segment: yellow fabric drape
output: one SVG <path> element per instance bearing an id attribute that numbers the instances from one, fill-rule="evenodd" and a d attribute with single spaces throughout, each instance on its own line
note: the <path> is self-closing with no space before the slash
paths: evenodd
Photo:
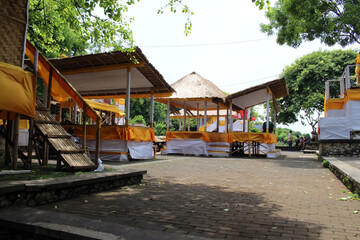
<path id="1" fill-rule="evenodd" d="M 277 138 L 275 134 L 267 133 L 242 132 L 223 133 L 207 132 L 192 132 L 176 131 L 166 132 L 166 141 L 173 139 L 200 139 L 206 142 L 226 142 L 230 143 L 238 141 L 239 142 L 244 142 L 251 141 L 263 143 L 277 143 Z"/>
<path id="2" fill-rule="evenodd" d="M 121 110 L 120 111 L 118 106 L 112 105 L 105 103 L 103 103 L 88 99 L 85 99 L 85 100 L 91 107 L 95 109 L 107 111 L 116 113 L 120 115 L 121 116 L 125 116 L 124 111 Z M 61 108 L 70 108 L 74 106 L 74 101 L 72 100 L 66 100 L 68 101 L 61 102 L 60 105 Z"/>
<path id="3" fill-rule="evenodd" d="M 345 94 L 344 99 L 344 103 L 346 103 L 348 101 L 359 101 L 360 99 L 360 89 L 348 89 Z"/>
<path id="4" fill-rule="evenodd" d="M 343 109 L 344 107 L 344 99 L 342 98 L 330 98 L 326 100 L 326 111 L 329 110 Z"/>
<path id="5" fill-rule="evenodd" d="M 20 120 L 19 127 L 19 129 L 29 129 L 29 121 L 25 119 L 21 119 L 23 120 Z M 0 125 L 3 125 L 3 120 L 0 119 Z"/>
<path id="6" fill-rule="evenodd" d="M 110 140 L 141 141 L 155 141 L 155 136 L 153 128 L 133 126 L 101 126 L 101 140 Z M 87 125 L 86 128 L 86 139 L 90 139 L 95 140 L 96 138 L 96 125 Z M 73 127 L 75 135 L 82 138 L 83 136 L 82 126 L 63 125 L 64 129 L 67 130 L 71 127 Z"/>
<path id="7" fill-rule="evenodd" d="M 358 66 L 360 63 L 360 52 L 357 56 L 356 61 L 356 65 L 357 65 L 355 69 L 357 84 L 358 85 L 360 85 L 360 66 Z"/>
<path id="8" fill-rule="evenodd" d="M 0 119 L 7 119 L 8 112 L 20 114 L 25 115 L 30 117 L 34 117 L 35 113 L 36 93 L 36 85 L 35 80 L 32 73 L 26 71 L 19 67 L 12 65 L 6 63 L 0 62 L 0 111 L 1 109 Z"/>

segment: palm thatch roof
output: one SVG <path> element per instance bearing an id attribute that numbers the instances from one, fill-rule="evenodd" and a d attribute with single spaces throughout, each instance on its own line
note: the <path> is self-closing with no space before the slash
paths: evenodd
<path id="1" fill-rule="evenodd" d="M 221 109 L 227 108 L 225 98 L 226 100 L 226 94 L 222 91 L 214 84 L 197 73 L 193 72 L 183 77 L 170 86 L 175 89 L 176 92 L 171 95 L 173 96 L 166 98 L 158 98 L 155 100 L 166 104 L 169 100 L 171 105 L 182 108 L 185 108 L 189 110 L 196 110 L 198 104 L 200 110 L 205 110 L 205 102 L 207 102 L 207 110 L 213 110 L 217 108 L 217 103 L 219 103 Z"/>
<path id="2" fill-rule="evenodd" d="M 181 119 L 184 118 L 184 111 L 182 108 L 180 111 L 172 113 L 170 116 L 172 118 L 177 118 Z M 197 111 L 191 110 L 193 111 L 187 111 L 187 118 L 197 118 Z M 217 116 L 217 110 L 211 110 L 207 111 L 207 117 L 210 117 Z M 227 111 L 226 109 L 223 109 L 219 110 L 219 116 L 222 117 L 226 117 L 227 115 Z M 205 114 L 205 111 L 199 111 L 199 118 L 204 118 Z M 232 111 L 232 114 L 234 118 L 237 117 L 238 113 L 236 111 Z"/>

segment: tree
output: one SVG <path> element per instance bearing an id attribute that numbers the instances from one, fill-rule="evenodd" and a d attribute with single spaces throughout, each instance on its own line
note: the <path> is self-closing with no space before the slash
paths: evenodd
<path id="1" fill-rule="evenodd" d="M 325 80 L 338 79 L 342 74 L 346 65 L 353 64 L 356 58 L 357 52 L 353 50 L 336 50 L 332 51 L 318 51 L 304 56 L 298 59 L 291 66 L 286 66 L 280 77 L 285 77 L 290 96 L 283 98 L 278 101 L 281 109 L 277 119 L 278 122 L 286 124 L 293 123 L 297 121 L 300 117 L 302 124 L 306 120 L 311 126 L 313 132 L 316 132 L 317 116 L 323 111 L 324 107 Z M 301 115 L 300 111 L 305 111 L 305 116 Z M 314 113 L 316 117 L 314 119 Z"/>
<path id="2" fill-rule="evenodd" d="M 274 7 L 267 8 L 266 15 L 270 22 L 269 24 L 261 24 L 261 30 L 269 35 L 277 34 L 277 43 L 281 45 L 286 44 L 293 47 L 298 47 L 304 41 L 311 41 L 315 39 L 319 39 L 324 43 L 331 46 L 337 43 L 344 46 L 354 43 L 360 43 L 360 0 L 278 0 Z"/>
<path id="3" fill-rule="evenodd" d="M 59 1 L 55 0 L 30 0 L 29 5 L 29 10 L 28 39 L 34 43 L 47 57 L 58 57 L 63 53 L 67 55 L 76 55 L 85 53 L 86 49 L 101 50 L 106 48 L 121 49 L 132 47 L 133 42 L 132 33 L 129 28 L 129 24 L 133 19 L 125 17 L 129 5 L 134 4 L 135 0 L 127 0 L 126 2 L 114 0 L 63 0 Z M 95 13 L 97 9 L 102 10 L 103 17 Z"/>

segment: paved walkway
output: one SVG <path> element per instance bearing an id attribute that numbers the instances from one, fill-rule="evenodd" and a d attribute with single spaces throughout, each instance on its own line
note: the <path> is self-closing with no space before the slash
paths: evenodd
<path id="1" fill-rule="evenodd" d="M 161 161 L 128 165 L 111 166 L 117 168 L 146 169 L 148 173 L 143 184 L 63 201 L 41 207 L 39 209 L 54 212 L 71 214 L 104 222 L 121 224 L 133 227 L 221 239 L 356 239 L 360 239 L 360 213 L 354 215 L 353 211 L 360 210 L 360 201 L 341 201 L 340 198 L 348 196 L 347 190 L 341 182 L 312 155 L 295 152 L 284 152 L 280 159 L 246 158 L 212 158 L 173 156 L 157 156 Z"/>

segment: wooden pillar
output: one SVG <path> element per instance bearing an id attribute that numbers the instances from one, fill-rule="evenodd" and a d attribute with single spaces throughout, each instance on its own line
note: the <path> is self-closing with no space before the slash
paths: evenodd
<path id="1" fill-rule="evenodd" d="M 184 102 L 184 126 L 183 131 L 186 131 L 186 115 L 187 109 L 186 102 Z"/>
<path id="2" fill-rule="evenodd" d="M 74 116 L 73 114 L 74 119 L 73 123 L 74 121 L 74 124 L 77 124 L 77 115 L 78 117 L 77 112 L 77 104 L 78 103 L 74 102 L 74 107 L 73 108 Z"/>
<path id="3" fill-rule="evenodd" d="M 189 118 L 188 121 L 188 131 L 190 131 L 190 124 L 191 118 Z"/>
<path id="4" fill-rule="evenodd" d="M 197 131 L 199 131 L 199 103 L 197 103 Z"/>
<path id="5" fill-rule="evenodd" d="M 179 131 L 181 131 L 182 127 L 182 121 L 179 117 Z"/>
<path id="6" fill-rule="evenodd" d="M 150 105 L 150 127 L 153 128 L 154 122 L 154 91 L 152 90 L 151 89 Z"/>
<path id="7" fill-rule="evenodd" d="M 27 152 L 27 160 L 29 164 L 30 167 L 32 163 L 33 141 L 34 135 L 34 118 L 30 117 L 32 118 L 29 118 L 29 134 Z M 39 53 L 37 49 L 35 49 L 34 56 L 34 68 L 33 72 L 34 76 L 35 90 L 36 88 L 37 79 L 38 73 L 38 59 Z M 61 120 L 61 113 L 60 115 L 60 122 Z M 60 109 L 60 114 L 61 112 L 61 107 Z"/>
<path id="8" fill-rule="evenodd" d="M 266 131 L 268 134 L 269 130 L 269 118 L 270 104 L 269 105 L 270 101 L 270 93 L 268 89 L 267 95 L 267 99 L 266 114 Z"/>
<path id="9" fill-rule="evenodd" d="M 127 72 L 126 87 L 126 91 L 125 108 L 125 123 L 128 127 L 129 123 L 130 117 L 130 100 L 131 82 L 131 67 L 127 68 Z"/>
<path id="10" fill-rule="evenodd" d="M 6 123 L 6 134 L 7 138 L 5 140 L 5 164 L 7 165 L 11 163 L 11 158 L 12 156 L 10 150 L 11 150 L 10 143 L 11 139 L 12 141 L 13 131 L 12 132 L 13 124 L 13 120 L 9 120 L 9 115 L 11 114 L 8 114 L 7 119 L 8 119 Z"/>
<path id="11" fill-rule="evenodd" d="M 206 133 L 207 131 L 207 101 L 205 101 L 204 112 L 204 127 Z"/>
<path id="12" fill-rule="evenodd" d="M 232 107 L 232 102 L 230 102 L 230 110 L 229 108 L 230 114 L 230 128 L 229 132 L 232 132 L 233 130 L 233 122 Z"/>
<path id="13" fill-rule="evenodd" d="M 219 127 L 220 129 L 220 123 L 219 108 L 219 103 L 217 103 L 217 130 L 218 134 L 220 131 Z"/>
<path id="14" fill-rule="evenodd" d="M 12 160 L 13 170 L 16 170 L 17 168 L 18 149 L 18 145 L 19 131 L 20 115 L 18 114 L 16 114 L 13 127 L 13 138 L 12 140 L 14 144 L 14 146 L 12 150 Z"/>
<path id="15" fill-rule="evenodd" d="M 246 128 L 245 129 L 246 119 L 246 107 L 243 111 L 243 132 L 245 132 Z"/>
<path id="16" fill-rule="evenodd" d="M 167 131 L 171 130 L 170 129 L 170 100 L 168 100 L 167 105 Z"/>
<path id="17" fill-rule="evenodd" d="M 94 161 L 95 165 L 98 165 L 98 159 L 100 155 L 100 147 L 101 131 L 101 124 L 102 120 L 100 116 L 99 118 L 98 116 L 96 124 L 97 125 L 96 136 L 96 148 L 95 157 Z"/>
<path id="18" fill-rule="evenodd" d="M 229 122 L 228 124 L 229 120 L 229 109 L 226 109 L 226 113 L 225 124 L 226 128 L 225 126 L 225 132 L 228 133 L 229 131 Z"/>
<path id="19" fill-rule="evenodd" d="M 86 111 L 86 106 L 84 102 L 83 104 L 82 120 L 83 122 L 83 133 L 82 146 L 83 150 L 86 150 L 86 116 L 87 118 Z"/>
<path id="20" fill-rule="evenodd" d="M 49 111 L 51 108 L 51 96 L 52 80 L 52 72 L 53 70 L 50 66 L 49 77 L 48 82 L 47 97 L 46 103 L 46 107 Z"/>

